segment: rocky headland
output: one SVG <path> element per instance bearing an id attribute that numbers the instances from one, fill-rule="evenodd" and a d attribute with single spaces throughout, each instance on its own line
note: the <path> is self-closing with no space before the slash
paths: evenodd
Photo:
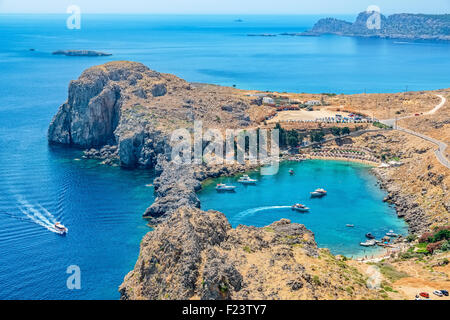
<path id="1" fill-rule="evenodd" d="M 253 123 L 249 115 L 251 100 L 239 96 L 230 88 L 199 84 L 191 84 L 173 75 L 156 72 L 139 63 L 123 61 L 117 61 L 90 68 L 83 72 L 79 79 L 72 81 L 69 86 L 68 99 L 59 109 L 51 123 L 48 132 L 49 143 L 57 143 L 87 149 L 86 158 L 104 158 L 121 166 L 151 168 L 155 166 L 158 154 L 170 155 L 170 134 L 174 129 L 183 128 L 193 129 L 193 120 L 202 120 L 204 127 L 247 128 Z"/>
<path id="2" fill-rule="evenodd" d="M 59 50 L 52 52 L 53 55 L 57 55 L 74 56 L 80 56 L 93 57 L 106 56 L 110 56 L 113 54 L 96 51 L 90 50 Z"/>
<path id="3" fill-rule="evenodd" d="M 243 172 L 255 168 L 255 165 L 179 165 L 170 160 L 171 149 L 170 136 L 173 129 L 184 128 L 193 130 L 193 120 L 203 120 L 204 127 L 223 128 L 253 128 L 261 125 L 261 114 L 271 109 L 261 105 L 261 98 L 236 89 L 203 84 L 193 84 L 169 74 L 158 73 L 139 63 L 118 61 L 90 68 L 70 84 L 68 100 L 62 104 L 50 125 L 48 132 L 48 141 L 84 149 L 85 157 L 101 159 L 107 164 L 114 164 L 126 167 L 154 168 L 158 176 L 153 182 L 156 198 L 144 214 L 154 229 L 144 237 L 136 266 L 126 277 L 120 288 L 121 299 L 372 299 L 385 298 L 367 284 L 367 278 L 362 271 L 348 263 L 345 258 L 332 256 L 327 249 L 318 249 L 313 234 L 302 225 L 282 220 L 263 228 L 240 226 L 233 229 L 223 214 L 216 211 L 203 211 L 196 193 L 206 179 Z M 396 204 L 398 213 L 407 220 L 413 233 L 427 231 L 432 225 L 448 223 L 448 213 L 441 211 L 447 195 L 446 183 L 448 175 L 442 177 L 433 171 L 435 163 L 428 164 L 428 175 L 423 175 L 424 167 L 412 174 L 411 169 L 424 155 L 434 160 L 432 148 L 414 141 L 410 143 L 402 134 L 386 131 L 382 133 L 368 133 L 354 138 L 350 143 L 370 148 L 376 157 L 399 156 L 408 166 L 386 170 L 376 170 L 382 186 L 390 192 L 386 201 Z M 424 203 L 418 203 L 417 177 L 424 192 Z M 346 100 L 360 97 L 345 96 Z"/>
<path id="4" fill-rule="evenodd" d="M 239 226 L 233 230 L 223 214 L 216 211 L 203 211 L 185 205 L 175 210 L 169 219 L 160 224 L 145 236 L 141 244 L 140 254 L 134 270 L 127 275 L 119 290 L 123 299 L 309 299 L 374 299 L 380 297 L 378 292 L 368 289 L 366 285 L 366 277 L 331 254 L 325 249 L 318 249 L 313 234 L 302 225 L 283 219 L 263 228 Z"/>
<path id="5" fill-rule="evenodd" d="M 312 29 L 306 32 L 297 34 L 307 36 L 317 36 L 325 34 L 334 34 L 344 36 L 369 37 L 386 38 L 412 40 L 435 40 L 450 41 L 450 14 L 435 15 L 417 14 L 409 14 L 405 13 L 399 14 L 394 14 L 386 17 L 382 14 L 375 12 L 369 12 L 365 11 L 360 13 L 353 23 L 346 21 L 333 18 L 327 18 L 319 20 Z M 379 16 L 380 28 L 368 28 L 367 23 L 374 14 Z"/>

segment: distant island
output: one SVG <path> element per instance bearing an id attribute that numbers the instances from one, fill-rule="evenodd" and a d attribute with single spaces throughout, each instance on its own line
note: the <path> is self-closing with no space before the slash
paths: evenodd
<path id="1" fill-rule="evenodd" d="M 58 50 L 51 53 L 54 55 L 76 56 L 87 56 L 91 57 L 106 56 L 111 56 L 112 54 L 101 52 L 89 50 Z"/>
<path id="2" fill-rule="evenodd" d="M 325 34 L 332 34 L 344 36 L 369 37 L 416 40 L 435 40 L 450 41 L 450 14 L 433 15 L 423 14 L 394 14 L 387 17 L 375 11 L 370 12 L 364 11 L 359 14 L 355 22 L 353 23 L 333 18 L 327 18 L 319 20 L 312 29 L 306 32 L 288 35 L 311 36 L 319 36 Z M 375 14 L 379 15 L 379 19 L 380 23 L 379 28 L 368 28 L 367 21 Z"/>

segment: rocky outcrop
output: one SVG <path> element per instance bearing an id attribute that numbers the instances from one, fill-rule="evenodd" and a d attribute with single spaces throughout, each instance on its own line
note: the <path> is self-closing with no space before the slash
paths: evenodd
<path id="1" fill-rule="evenodd" d="M 111 56 L 112 54 L 101 52 L 89 50 L 59 50 L 52 52 L 53 55 L 57 55 L 74 56 L 85 56 L 90 57 L 107 56 Z"/>
<path id="2" fill-rule="evenodd" d="M 446 40 L 450 40 L 450 14 L 438 15 L 412 14 L 395 14 L 387 17 L 376 12 L 369 12 L 365 11 L 360 13 L 354 23 L 332 18 L 321 19 L 314 25 L 312 29 L 300 35 L 310 35 L 333 34 L 347 36 L 390 38 L 403 39 Z M 375 14 L 379 17 L 379 27 L 368 27 L 368 20 L 370 25 Z"/>
<path id="3" fill-rule="evenodd" d="M 367 289 L 364 277 L 354 269 L 339 261 L 326 250 L 319 250 L 314 240 L 314 235 L 302 225 L 283 219 L 264 228 L 240 226 L 233 230 L 223 214 L 216 211 L 202 211 L 195 208 L 181 207 L 174 211 L 170 218 L 156 227 L 154 231 L 148 233 L 143 239 L 138 260 L 134 268 L 126 277 L 120 288 L 121 299 L 298 299 L 377 298 L 377 292 Z"/>
<path id="4" fill-rule="evenodd" d="M 425 212 L 418 204 L 415 196 L 401 191 L 403 189 L 391 179 L 387 173 L 381 169 L 373 169 L 373 171 L 379 180 L 380 187 L 388 192 L 388 196 L 383 200 L 395 206 L 398 217 L 403 218 L 408 224 L 410 233 L 415 234 L 420 234 L 425 231 L 428 230 L 431 224 Z"/>
<path id="5" fill-rule="evenodd" d="M 90 68 L 83 72 L 79 79 L 72 81 L 69 86 L 68 100 L 62 104 L 50 125 L 48 132 L 48 142 L 69 145 L 91 150 L 93 148 L 99 150 L 106 145 L 117 146 L 117 152 L 107 162 L 116 162 L 125 167 L 154 167 L 158 153 L 169 155 L 171 148 L 169 143 L 171 131 L 181 128 L 193 128 L 193 120 L 201 120 L 205 128 L 209 126 L 218 127 L 237 128 L 250 125 L 251 120 L 248 114 L 249 104 L 233 92 L 237 89 L 206 85 L 192 85 L 172 75 L 155 72 L 140 63 L 121 61 L 117 61 Z M 232 105 L 233 112 L 222 110 L 223 105 Z"/>
<path id="6" fill-rule="evenodd" d="M 152 205 L 145 211 L 144 217 L 148 218 L 151 224 L 156 224 L 168 219 L 173 212 L 178 208 L 182 206 L 186 206 L 196 208 L 200 208 L 200 202 L 197 196 L 196 192 L 201 189 L 201 182 L 209 178 L 216 178 L 222 176 L 228 176 L 254 168 L 257 165 L 245 164 L 235 164 L 227 166 L 218 165 L 214 166 L 186 164 L 180 165 L 172 161 L 168 161 L 166 157 L 160 154 L 157 161 L 156 172 L 159 176 L 155 178 L 153 184 L 156 196 L 156 198 Z"/>

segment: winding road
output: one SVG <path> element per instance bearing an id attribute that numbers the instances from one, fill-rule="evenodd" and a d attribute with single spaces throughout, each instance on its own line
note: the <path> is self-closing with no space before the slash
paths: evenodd
<path id="1" fill-rule="evenodd" d="M 380 122 L 393 128 L 400 131 L 405 132 L 409 134 L 414 135 L 432 143 L 438 146 L 438 148 L 435 152 L 437 158 L 440 163 L 449 169 L 450 169 L 450 163 L 447 158 L 446 155 L 447 144 L 443 142 L 412 130 L 400 127 L 396 125 L 396 121 L 409 118 L 415 117 L 415 115 L 407 116 L 395 119 L 390 119 L 380 120 Z M 431 110 L 422 114 L 421 116 L 430 115 L 435 113 L 444 106 L 447 100 L 444 96 L 440 95 L 435 95 L 441 98 L 441 102 L 437 105 Z"/>

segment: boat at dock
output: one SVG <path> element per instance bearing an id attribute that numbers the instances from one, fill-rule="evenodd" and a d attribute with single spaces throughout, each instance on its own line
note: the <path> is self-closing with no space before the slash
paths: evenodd
<path id="1" fill-rule="evenodd" d="M 375 239 L 375 235 L 374 237 L 370 232 L 365 235 L 367 237 L 365 238 L 371 239 Z"/>
<path id="2" fill-rule="evenodd" d="M 228 185 L 220 183 L 221 184 L 217 184 L 215 189 L 219 192 L 234 192 L 236 187 L 237 186 Z"/>
<path id="3" fill-rule="evenodd" d="M 327 193 L 327 191 L 321 188 L 319 188 L 317 189 L 315 191 L 311 192 L 310 191 L 311 197 L 322 197 L 326 195 Z"/>
<path id="4" fill-rule="evenodd" d="M 372 239 L 373 240 L 368 240 L 364 242 L 361 242 L 360 245 L 363 246 L 367 247 L 369 246 L 373 246 L 377 244 L 376 240 Z"/>
<path id="5" fill-rule="evenodd" d="M 302 204 L 296 204 L 291 206 L 292 210 L 294 210 L 300 212 L 307 212 L 311 209 Z"/>
<path id="6" fill-rule="evenodd" d="M 386 236 L 392 237 L 396 237 L 399 235 L 397 234 L 392 230 L 388 230 L 390 231 L 386 233 Z"/>
<path id="7" fill-rule="evenodd" d="M 61 235 L 65 235 L 68 231 L 68 228 L 61 224 L 62 223 L 56 222 L 54 225 L 55 230 Z"/>
<path id="8" fill-rule="evenodd" d="M 258 180 L 250 178 L 249 176 L 245 174 L 246 175 L 244 175 L 240 178 L 239 178 L 238 182 L 244 184 L 256 184 L 256 183 Z"/>

